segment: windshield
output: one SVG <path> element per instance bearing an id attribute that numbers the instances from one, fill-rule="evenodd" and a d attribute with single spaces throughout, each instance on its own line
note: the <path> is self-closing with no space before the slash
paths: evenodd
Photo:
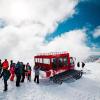
<path id="1" fill-rule="evenodd" d="M 66 66 L 68 65 L 68 61 L 67 58 L 53 58 L 52 61 L 52 65 L 53 69 L 56 69 L 61 67 Z"/>
<path id="2" fill-rule="evenodd" d="M 70 57 L 70 65 L 74 65 L 75 64 L 73 59 L 74 58 Z"/>

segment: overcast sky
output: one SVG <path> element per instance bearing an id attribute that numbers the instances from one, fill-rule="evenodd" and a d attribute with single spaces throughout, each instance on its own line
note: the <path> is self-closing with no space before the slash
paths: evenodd
<path id="1" fill-rule="evenodd" d="M 75 0 L 0 0 L 0 58 L 3 59 L 8 58 L 9 60 L 14 59 L 14 60 L 31 61 L 32 63 L 33 59 L 34 55 L 35 55 L 42 52 L 56 52 L 65 51 L 70 52 L 71 56 L 73 56 L 80 60 L 86 58 L 91 52 L 95 52 L 100 55 L 99 49 L 100 51 L 100 19 L 99 21 L 100 15 L 99 17 L 100 11 L 100 6 L 99 1 L 95 2 L 92 1 L 94 0 L 81 0 L 83 1 Z"/>

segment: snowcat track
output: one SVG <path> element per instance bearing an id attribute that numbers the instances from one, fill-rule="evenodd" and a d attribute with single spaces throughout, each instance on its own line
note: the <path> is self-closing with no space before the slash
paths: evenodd
<path id="1" fill-rule="evenodd" d="M 50 78 L 50 81 L 51 79 L 54 83 L 61 84 L 62 84 L 62 82 L 66 79 L 72 79 L 70 78 L 76 79 L 76 80 L 81 78 L 83 73 L 82 71 L 76 70 L 68 70 L 70 71 L 66 71 L 58 74 Z"/>

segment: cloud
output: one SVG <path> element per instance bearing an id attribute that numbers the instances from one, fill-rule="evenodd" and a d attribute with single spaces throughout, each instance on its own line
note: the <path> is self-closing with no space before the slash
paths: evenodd
<path id="1" fill-rule="evenodd" d="M 9 23 L 18 24 L 22 23 L 24 21 L 30 21 L 39 22 L 44 24 L 48 26 L 48 25 L 55 24 L 55 23 L 60 21 L 64 19 L 66 16 L 67 18 L 71 16 L 75 13 L 75 9 L 74 9 L 78 2 L 78 0 L 41 0 L 43 1 L 39 0 L 1 0 L 0 3 L 0 15 L 1 17 L 6 19 Z"/>
<path id="2" fill-rule="evenodd" d="M 100 26 L 96 27 L 96 29 L 94 31 L 94 35 L 93 33 L 94 38 L 100 37 Z"/>
<path id="3" fill-rule="evenodd" d="M 86 37 L 86 32 L 83 30 L 75 30 L 68 32 L 67 32 L 60 36 L 53 39 L 51 42 L 47 43 L 45 42 L 45 38 L 46 36 L 54 31 L 58 25 L 58 23 L 62 21 L 66 18 L 68 19 L 70 17 L 75 13 L 75 7 L 78 3 L 78 0 L 32 0 L 29 1 L 25 0 L 1 0 L 0 3 L 0 18 L 5 19 L 8 25 L 4 27 L 6 28 L 0 29 L 0 55 L 2 59 L 7 58 L 11 59 L 27 61 L 28 60 L 33 61 L 33 56 L 40 52 L 62 51 L 67 51 L 71 53 L 71 55 L 77 57 L 78 59 L 82 59 L 86 57 L 89 53 L 92 50 L 86 45 L 87 35 Z M 8 4 L 9 2 L 9 6 Z"/>
<path id="4" fill-rule="evenodd" d="M 29 1 L 25 0 L 1 0 L 0 3 L 0 18 L 6 21 L 6 25 L 4 28 L 0 29 L 0 56 L 2 59 L 7 58 L 10 60 L 13 59 L 17 61 L 17 60 L 26 61 L 24 62 L 31 61 L 33 64 L 33 59 L 36 54 L 43 52 L 67 51 L 71 53 L 71 56 L 77 57 L 79 60 L 83 59 L 89 55 L 89 52 L 91 52 L 91 50 L 86 44 L 87 38 L 86 31 L 83 29 L 70 31 L 62 34 L 61 36 L 55 38 L 50 42 L 47 43 L 45 39 L 46 36 L 54 31 L 57 27 L 59 23 L 63 21 L 63 20 L 73 16 L 76 12 L 75 11 L 75 7 L 78 3 L 78 0 L 32 0 Z M 9 6 L 8 4 L 9 2 Z"/>
<path id="5" fill-rule="evenodd" d="M 33 58 L 37 53 L 42 51 L 41 48 L 45 48 L 46 44 L 45 43 L 45 39 L 46 35 L 52 33 L 57 27 L 59 22 L 61 22 L 65 19 L 67 19 L 72 16 L 75 12 L 75 7 L 78 3 L 78 0 L 0 0 L 0 18 L 4 20 L 6 22 L 6 26 L 5 27 L 0 29 L 0 58 L 4 59 L 5 58 L 17 60 L 28 61 L 26 60 L 31 61 L 33 62 Z"/>
<path id="6" fill-rule="evenodd" d="M 28 25 L 20 27 L 16 27 L 12 25 L 7 26 L 4 28 L 0 30 L 0 56 L 2 59 L 7 58 L 10 60 L 11 59 L 26 61 L 30 59 L 34 60 L 33 59 L 34 53 L 35 55 L 38 51 L 39 53 L 39 49 L 45 38 L 43 37 L 45 36 L 44 32 L 48 31 L 45 29 L 46 28 L 41 26 L 34 24 L 36 25 Z"/>
<path id="7" fill-rule="evenodd" d="M 55 51 L 55 52 L 59 51 L 57 52 L 62 51 L 66 51 L 70 53 L 71 55 L 71 56 L 75 57 L 79 60 L 83 60 L 84 59 L 90 54 L 91 50 L 91 48 L 90 48 L 86 45 L 87 37 L 85 30 L 84 29 L 82 30 L 75 30 L 64 33 L 60 36 L 56 37 L 54 40 L 47 44 L 46 45 L 44 49 L 44 47 L 42 48 L 43 52 L 49 51 L 50 52 Z"/>
<path id="8" fill-rule="evenodd" d="M 16 32 L 16 29 L 13 27 L 7 27 L 2 30 L 0 30 L 0 58 L 5 58 L 9 56 L 11 51 L 13 50 L 13 48 L 17 46 L 20 41 L 19 42 L 19 38 Z"/>

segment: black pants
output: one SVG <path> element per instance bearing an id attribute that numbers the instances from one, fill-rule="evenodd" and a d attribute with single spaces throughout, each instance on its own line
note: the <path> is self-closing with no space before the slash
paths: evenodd
<path id="1" fill-rule="evenodd" d="M 25 77 L 25 73 L 21 75 L 21 82 L 24 82 Z"/>
<path id="2" fill-rule="evenodd" d="M 20 84 L 21 75 L 16 75 L 16 85 L 17 87 L 21 85 Z"/>
<path id="3" fill-rule="evenodd" d="M 28 80 L 31 81 L 31 76 L 32 75 L 28 74 Z"/>
<path id="4" fill-rule="evenodd" d="M 39 84 L 39 75 L 35 75 L 34 82 L 35 82 Z"/>
<path id="5" fill-rule="evenodd" d="M 2 69 L 0 67 L 0 74 L 1 76 Z"/>
<path id="6" fill-rule="evenodd" d="M 4 91 L 7 91 L 8 88 L 6 87 L 8 87 L 7 82 L 8 81 L 4 79 Z"/>

